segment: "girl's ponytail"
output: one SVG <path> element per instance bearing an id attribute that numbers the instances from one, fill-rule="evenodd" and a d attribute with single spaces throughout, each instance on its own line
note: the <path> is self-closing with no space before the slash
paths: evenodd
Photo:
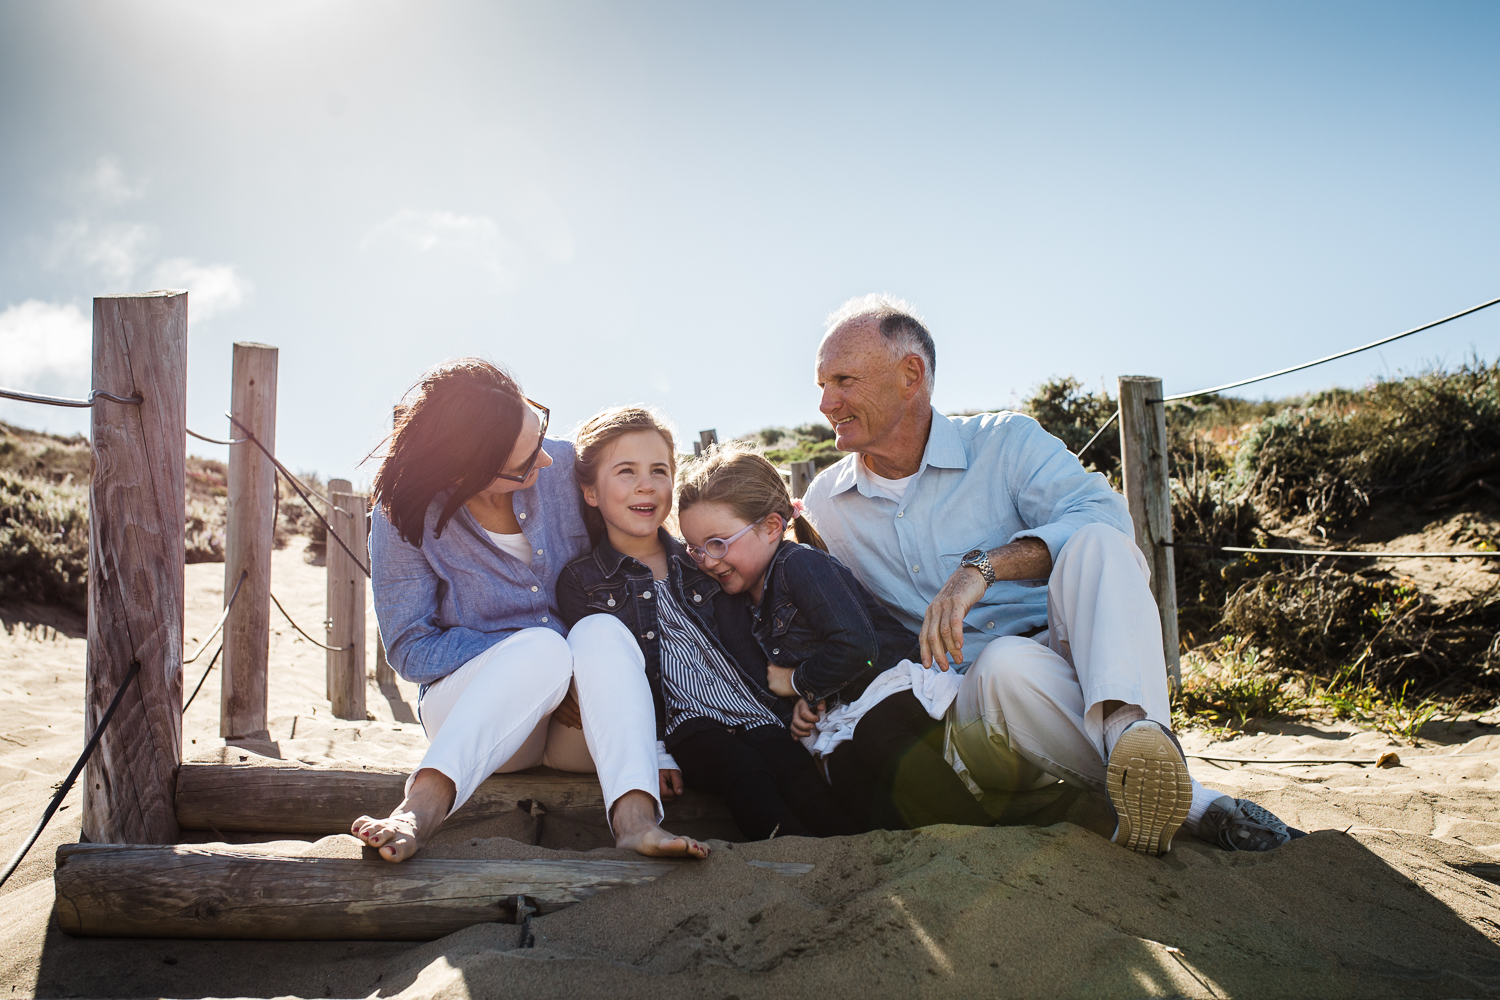
<path id="1" fill-rule="evenodd" d="M 804 515 L 802 501 L 791 497 L 786 483 L 774 465 L 751 447 L 736 442 L 721 446 L 712 446 L 699 458 L 684 466 L 679 477 L 677 503 L 679 514 L 700 503 L 723 504 L 748 523 L 777 512 L 792 530 L 796 541 L 827 552 L 827 545 Z"/>
<path id="2" fill-rule="evenodd" d="M 793 518 L 792 525 L 795 539 L 800 543 L 808 545 L 827 553 L 829 548 L 806 516 L 803 502 L 799 497 L 791 500 Z"/>

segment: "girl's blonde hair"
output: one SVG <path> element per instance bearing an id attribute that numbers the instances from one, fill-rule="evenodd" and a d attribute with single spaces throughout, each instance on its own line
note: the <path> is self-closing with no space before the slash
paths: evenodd
<path id="1" fill-rule="evenodd" d="M 827 546 L 811 523 L 793 510 L 793 500 L 779 471 L 760 453 L 748 445 L 732 442 L 723 446 L 713 445 L 699 458 L 685 465 L 678 477 L 677 496 L 678 516 L 697 504 L 708 503 L 724 505 L 749 524 L 773 513 L 779 514 L 793 529 L 796 540 L 827 552 Z"/>
<path id="2" fill-rule="evenodd" d="M 574 477 L 580 488 L 596 486 L 600 462 L 605 452 L 614 441 L 627 434 L 645 431 L 658 433 L 666 443 L 671 474 L 676 475 L 676 455 L 673 431 L 663 417 L 654 410 L 643 407 L 613 407 L 600 412 L 585 422 L 575 434 Z M 607 528 L 600 510 L 584 501 L 580 494 L 580 501 L 591 544 L 596 545 L 605 537 Z"/>

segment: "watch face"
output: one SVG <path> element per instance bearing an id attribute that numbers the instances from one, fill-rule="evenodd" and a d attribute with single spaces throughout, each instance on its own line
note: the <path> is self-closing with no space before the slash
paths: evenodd
<path id="1" fill-rule="evenodd" d="M 962 561 L 967 562 L 978 560 L 983 554 L 982 549 L 974 549 L 965 554 Z"/>

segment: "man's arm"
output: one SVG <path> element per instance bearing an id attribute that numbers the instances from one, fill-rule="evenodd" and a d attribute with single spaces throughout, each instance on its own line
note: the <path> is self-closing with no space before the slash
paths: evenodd
<path id="1" fill-rule="evenodd" d="M 919 637 L 922 664 L 944 670 L 962 663 L 963 629 L 964 617 L 982 598 L 988 586 L 979 570 L 971 566 L 962 566 L 953 574 L 928 607 Z M 1047 579 L 1052 569 L 1052 559 L 1047 542 L 1035 537 L 1024 537 L 989 551 L 989 558 L 997 581 Z"/>

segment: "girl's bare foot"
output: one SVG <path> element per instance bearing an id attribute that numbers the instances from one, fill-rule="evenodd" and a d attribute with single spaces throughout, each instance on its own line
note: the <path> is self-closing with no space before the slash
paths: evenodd
<path id="1" fill-rule="evenodd" d="M 655 800 L 643 790 L 632 790 L 616 801 L 612 814 L 612 824 L 617 840 L 617 847 L 631 849 L 645 856 L 706 858 L 711 851 L 708 847 L 690 838 L 674 835 L 663 829 L 656 823 Z"/>
<path id="2" fill-rule="evenodd" d="M 351 826 L 351 833 L 391 862 L 400 862 L 414 855 L 438 829 L 446 818 L 456 795 L 456 787 L 448 777 L 430 768 L 418 772 L 406 797 L 387 818 L 381 819 L 361 815 Z"/>

